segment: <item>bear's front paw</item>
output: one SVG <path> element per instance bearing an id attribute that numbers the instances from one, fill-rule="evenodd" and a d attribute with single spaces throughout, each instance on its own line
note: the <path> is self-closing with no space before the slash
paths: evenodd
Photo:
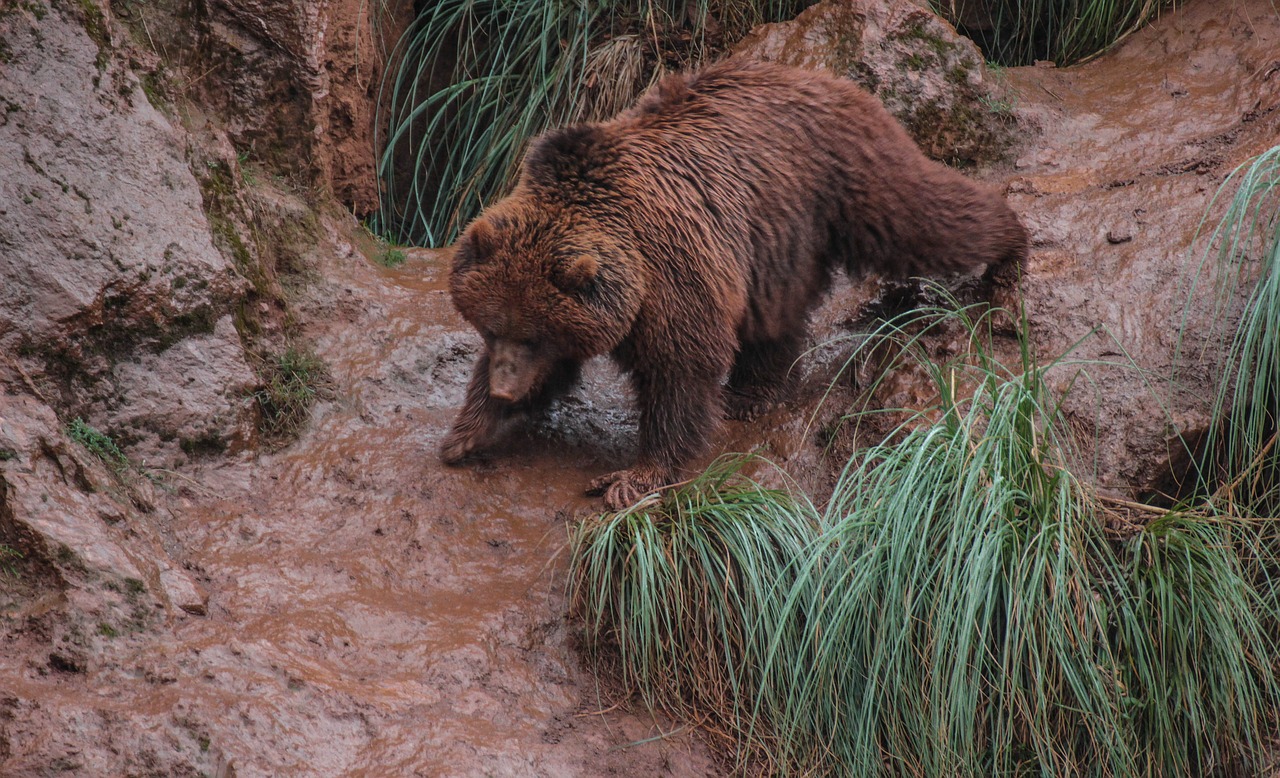
<path id="1" fill-rule="evenodd" d="M 590 483 L 586 492 L 589 495 L 603 495 L 606 507 L 610 510 L 617 511 L 632 505 L 642 498 L 664 484 L 666 480 L 656 470 L 649 468 L 635 468 L 628 470 L 618 471 L 595 479 Z"/>
<path id="2" fill-rule="evenodd" d="M 445 464 L 452 465 L 460 462 L 476 450 L 477 444 L 474 435 L 470 435 L 454 430 L 447 435 L 440 447 L 440 458 Z"/>

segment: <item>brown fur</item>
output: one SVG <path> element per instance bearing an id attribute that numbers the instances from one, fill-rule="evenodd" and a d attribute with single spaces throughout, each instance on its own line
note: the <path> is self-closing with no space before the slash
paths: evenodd
<path id="1" fill-rule="evenodd" d="M 669 76 L 635 106 L 609 122 L 552 131 L 533 142 L 514 193 L 491 207 L 468 227 L 457 246 L 450 287 L 456 307 L 486 340 L 457 422 L 441 447 L 444 460 L 451 463 L 492 442 L 508 415 L 542 406 L 575 383 L 581 361 L 611 353 L 633 381 L 640 409 L 640 457 L 633 468 L 596 479 L 591 486 L 614 509 L 675 478 L 679 468 L 702 451 L 724 408 L 721 386 L 728 378 L 728 398 L 740 416 L 774 400 L 804 340 L 808 314 L 827 289 L 834 269 L 913 277 L 1020 260 L 1028 237 L 1015 215 L 997 194 L 926 158 L 879 102 L 846 80 L 781 66 L 730 60 L 691 74 Z"/>

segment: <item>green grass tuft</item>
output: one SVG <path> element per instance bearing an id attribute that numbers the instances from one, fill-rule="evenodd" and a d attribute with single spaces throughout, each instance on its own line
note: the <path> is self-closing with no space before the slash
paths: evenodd
<path id="1" fill-rule="evenodd" d="M 1276 702 L 1274 627 L 1277 603 L 1245 579 L 1243 546 L 1232 542 L 1232 527 L 1212 517 L 1177 514 L 1157 519 L 1130 536 L 1107 536 L 1107 508 L 1068 469 L 1078 459 L 1068 426 L 1045 382 L 1046 370 L 1071 368 L 1066 362 L 1039 366 L 1024 347 L 1020 369 L 1010 372 L 982 353 L 969 364 L 932 367 L 940 404 L 902 426 L 889 442 L 858 452 L 837 483 L 823 523 L 831 527 L 806 563 L 820 597 L 792 596 L 793 625 L 821 625 L 801 647 L 780 643 L 769 660 L 776 693 L 761 700 L 789 735 L 781 740 L 790 764 L 847 774 L 1000 775 L 1200 775 L 1223 763 L 1255 761 Z M 972 395 L 956 396 L 955 386 L 975 385 Z"/>
<path id="2" fill-rule="evenodd" d="M 111 437 L 91 426 L 81 418 L 77 417 L 67 426 L 67 434 L 74 441 L 78 443 L 99 459 L 118 475 L 122 475 L 130 469 L 131 465 L 128 459 Z"/>
<path id="3" fill-rule="evenodd" d="M 1204 512 L 1146 513 L 1147 524 L 1128 522 L 1072 474 L 1075 440 L 1045 377 L 1049 370 L 1086 370 L 1085 364 L 1037 362 L 1023 337 L 1020 365 L 1008 370 L 986 346 L 992 319 L 1004 312 L 927 311 L 893 323 L 871 338 L 873 351 L 892 343 L 933 378 L 938 404 L 909 417 L 883 443 L 854 452 L 820 514 L 805 501 L 713 475 L 654 502 L 582 525 L 573 541 L 573 598 L 595 643 L 615 643 L 625 681 L 653 703 L 731 736 L 741 762 L 757 760 L 770 772 L 827 775 L 1203 775 L 1225 766 L 1256 768 L 1277 706 L 1276 525 Z M 967 329 L 973 353 L 936 365 L 918 345 L 920 331 L 957 324 Z"/>
<path id="4" fill-rule="evenodd" d="M 815 508 L 789 492 L 765 489 L 739 473 L 750 459 L 724 458 L 697 479 L 624 511 L 580 523 L 572 533 L 571 603 L 573 611 L 586 622 L 597 659 L 616 661 L 624 685 L 640 692 L 648 703 L 692 721 L 710 721 L 712 729 L 747 737 L 756 728 L 749 707 L 763 680 L 754 671 L 761 668 L 788 592 L 795 580 L 793 564 L 818 535 Z"/>
<path id="5" fill-rule="evenodd" d="M 568 121 L 586 60 L 588 35 L 598 11 L 588 4 L 518 0 L 511 2 L 477 2 L 473 0 L 445 0 L 427 5 L 391 54 L 398 67 L 389 68 L 379 103 L 389 109 L 387 137 L 375 138 L 375 145 L 384 151 L 378 165 L 386 194 L 379 214 L 377 232 L 394 235 L 396 242 L 440 245 L 451 242 L 467 219 L 501 191 L 513 177 L 525 139 L 546 128 Z"/>
<path id="6" fill-rule="evenodd" d="M 281 354 L 263 361 L 259 369 L 263 385 L 253 394 L 261 412 L 259 430 L 270 440 L 282 440 L 298 435 L 309 417 L 311 407 L 329 381 L 327 368 L 319 357 L 308 349 L 289 347 Z"/>
<path id="7" fill-rule="evenodd" d="M 404 264 L 407 258 L 406 253 L 401 249 L 388 246 L 382 249 L 377 256 L 376 261 L 381 265 L 388 268 L 397 268 Z"/>
<path id="8" fill-rule="evenodd" d="M 1277 444 L 1277 432 L 1280 421 L 1280 145 L 1239 166 L 1222 184 L 1215 199 L 1235 189 L 1226 212 L 1210 237 L 1210 248 L 1199 272 L 1206 273 L 1216 252 L 1218 288 L 1218 312 L 1224 312 L 1246 287 L 1250 289 L 1221 372 L 1222 377 L 1213 408 L 1214 423 L 1205 448 L 1212 459 L 1201 471 L 1205 478 L 1204 489 L 1225 512 L 1258 515 L 1280 515 L 1280 448 Z"/>
<path id="9" fill-rule="evenodd" d="M 3 572 L 4 576 L 13 579 L 18 577 L 19 573 L 17 569 L 16 562 L 24 558 L 24 554 L 11 546 L 4 544 L 0 544 L 0 572 Z"/>

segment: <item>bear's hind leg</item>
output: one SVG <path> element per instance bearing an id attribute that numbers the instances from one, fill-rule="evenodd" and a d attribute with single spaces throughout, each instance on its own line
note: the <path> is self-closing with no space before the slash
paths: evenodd
<path id="1" fill-rule="evenodd" d="M 776 340 L 742 344 L 739 350 L 725 389 L 726 418 L 749 422 L 787 399 L 792 385 L 791 370 L 800 354 L 802 339 L 801 335 L 789 335 Z"/>

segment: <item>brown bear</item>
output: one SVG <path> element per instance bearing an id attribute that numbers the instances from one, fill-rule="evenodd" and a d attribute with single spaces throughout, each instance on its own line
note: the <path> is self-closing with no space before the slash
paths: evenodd
<path id="1" fill-rule="evenodd" d="M 927 158 L 877 100 L 850 82 L 824 74 L 764 63 L 727 60 L 693 73 L 667 76 L 633 107 L 609 121 L 551 131 L 532 142 L 515 189 L 469 225 L 456 245 L 450 284 L 454 305 L 485 339 L 459 417 L 441 447 L 442 460 L 452 464 L 494 441 L 510 417 L 543 407 L 576 383 L 582 361 L 609 353 L 631 377 L 640 413 L 639 455 L 635 466 L 593 480 L 588 491 L 602 494 L 614 510 L 677 478 L 677 470 L 703 451 L 722 413 L 745 418 L 776 400 L 805 339 L 808 314 L 827 290 L 834 270 L 907 277 L 1022 261 L 1028 234 L 1000 195 Z"/>

